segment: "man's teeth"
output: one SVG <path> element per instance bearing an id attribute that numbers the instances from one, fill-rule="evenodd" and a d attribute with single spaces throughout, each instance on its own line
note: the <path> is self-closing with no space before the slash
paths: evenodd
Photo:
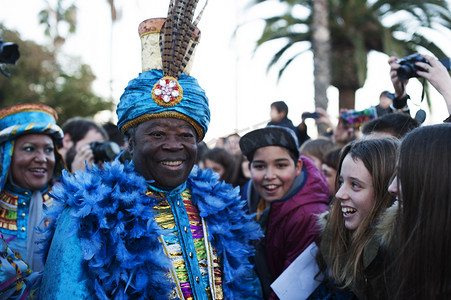
<path id="1" fill-rule="evenodd" d="M 171 166 L 178 166 L 182 164 L 182 161 L 165 161 L 161 163 L 164 165 Z"/>
<path id="2" fill-rule="evenodd" d="M 342 213 L 349 214 L 355 213 L 357 210 L 353 208 L 347 207 L 342 207 Z"/>
<path id="3" fill-rule="evenodd" d="M 45 173 L 46 172 L 45 169 L 40 169 L 42 168 L 36 169 L 38 168 L 34 169 L 30 169 L 31 172 L 38 173 Z"/>

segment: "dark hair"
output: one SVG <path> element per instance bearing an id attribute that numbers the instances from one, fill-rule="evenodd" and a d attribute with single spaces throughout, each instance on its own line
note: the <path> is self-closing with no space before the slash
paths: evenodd
<path id="1" fill-rule="evenodd" d="M 385 90 L 383 91 L 382 91 L 379 97 L 380 98 L 383 96 L 389 97 L 390 99 L 389 94 L 390 96 L 390 92 L 386 90 Z"/>
<path id="2" fill-rule="evenodd" d="M 337 146 L 332 142 L 332 140 L 326 137 L 319 137 L 316 139 L 311 139 L 304 142 L 300 148 L 300 152 L 302 155 L 309 156 L 313 156 L 321 160 L 322 161 L 326 153 L 332 149 L 333 149 Z"/>
<path id="3" fill-rule="evenodd" d="M 328 151 L 323 157 L 322 162 L 328 166 L 336 170 L 338 169 L 338 167 L 340 156 L 341 149 L 339 146 L 338 148 L 334 148 Z"/>
<path id="4" fill-rule="evenodd" d="M 451 299 L 451 259 L 450 255 L 451 241 L 451 124 L 440 124 L 436 125 L 419 127 L 406 135 L 401 144 L 399 153 L 397 177 L 399 186 L 398 191 L 402 200 L 401 213 L 396 227 L 399 231 L 398 256 L 396 260 L 397 266 L 395 276 L 396 281 L 394 286 L 397 292 L 393 293 L 396 299 Z"/>
<path id="5" fill-rule="evenodd" d="M 271 108 L 275 108 L 278 112 L 278 113 L 285 112 L 287 117 L 288 115 L 288 108 L 287 104 L 283 101 L 276 101 L 271 104 Z"/>
<path id="6" fill-rule="evenodd" d="M 243 187 L 250 179 L 251 178 L 246 177 L 244 173 L 243 174 L 242 163 L 246 160 L 247 160 L 246 156 L 245 156 L 241 154 L 235 156 L 235 160 L 234 173 L 232 177 L 232 182 L 231 182 L 234 187 L 238 186 Z"/>
<path id="7" fill-rule="evenodd" d="M 366 122 L 362 128 L 362 134 L 368 135 L 374 132 L 385 132 L 389 133 L 393 135 L 399 139 L 401 138 L 410 131 L 420 126 L 420 123 L 414 119 L 410 117 L 410 115 L 403 113 L 389 113 L 373 120 Z"/>
<path id="8" fill-rule="evenodd" d="M 221 148 L 212 148 L 214 149 L 207 150 L 204 154 L 202 158 L 203 163 L 208 159 L 217 163 L 223 166 L 224 168 L 224 174 L 220 177 L 221 182 L 223 180 L 228 183 L 231 183 L 235 165 L 234 160 L 232 155 L 228 153 L 225 149 Z"/>
<path id="9" fill-rule="evenodd" d="M 199 164 L 199 162 L 203 160 L 204 155 L 209 149 L 208 145 L 203 141 L 202 141 L 197 144 L 197 152 L 195 164 Z"/>
<path id="10" fill-rule="evenodd" d="M 120 146 L 122 147 L 122 146 L 127 140 L 126 138 L 114 123 L 110 122 L 108 122 L 104 124 L 103 123 L 102 127 L 106 132 L 108 136 L 110 141 L 112 141 L 116 143 Z"/>
<path id="11" fill-rule="evenodd" d="M 90 119 L 79 117 L 74 117 L 65 122 L 61 127 L 64 133 L 65 134 L 69 134 L 73 143 L 75 144 L 84 138 L 89 130 L 94 129 L 102 135 L 105 140 L 108 140 L 108 135 L 106 131 L 100 126 Z"/>

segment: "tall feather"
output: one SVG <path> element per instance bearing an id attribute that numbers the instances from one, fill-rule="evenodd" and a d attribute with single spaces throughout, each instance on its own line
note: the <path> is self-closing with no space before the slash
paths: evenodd
<path id="1" fill-rule="evenodd" d="M 171 0 L 169 6 L 167 18 L 160 34 L 160 49 L 162 54 L 163 68 L 163 74 L 166 76 L 171 76 L 177 78 L 182 74 L 194 51 L 194 49 L 199 40 L 200 32 L 195 33 L 197 23 L 198 23 L 208 2 L 208 0 L 195 20 L 193 20 L 195 11 L 199 0 Z"/>

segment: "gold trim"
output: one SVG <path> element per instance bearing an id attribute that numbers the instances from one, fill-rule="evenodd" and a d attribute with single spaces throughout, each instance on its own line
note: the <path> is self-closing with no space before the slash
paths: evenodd
<path id="1" fill-rule="evenodd" d="M 153 34 L 161 33 L 160 32 L 160 30 L 151 30 L 153 31 L 149 31 L 144 33 L 140 35 L 140 39 L 141 38 L 148 35 Z"/>
<path id="2" fill-rule="evenodd" d="M 201 218 L 202 224 L 203 225 L 204 241 L 206 249 L 205 250 L 207 255 L 207 259 L 208 267 L 207 267 L 209 278 L 210 287 L 210 291 L 212 296 L 212 299 L 216 299 L 216 290 L 215 281 L 214 264 L 213 253 L 211 245 L 209 240 L 209 236 L 206 222 L 204 218 Z"/>
<path id="3" fill-rule="evenodd" d="M 164 107 L 172 107 L 178 104 L 182 101 L 183 95 L 183 89 L 178 82 L 176 78 L 169 76 L 165 76 L 159 80 L 155 83 L 151 92 L 151 95 L 154 102 L 158 105 Z M 161 88 L 160 81 L 162 80 L 166 81 L 166 84 L 168 84 L 173 81 L 174 81 L 176 85 L 175 85 L 174 89 L 178 91 L 179 95 L 175 97 L 167 102 L 165 102 L 162 98 L 161 100 L 162 95 L 157 95 L 156 96 L 155 91 Z"/>
<path id="4" fill-rule="evenodd" d="M 173 282 L 176 284 L 176 292 L 179 299 L 184 300 L 183 292 L 182 292 L 179 280 L 178 279 L 173 263 L 168 249 L 165 241 L 163 235 L 160 235 L 158 238 L 161 243 L 163 247 L 163 251 L 170 261 L 171 265 L 171 269 L 170 271 Z"/>
<path id="5" fill-rule="evenodd" d="M 26 127 L 25 131 L 27 131 L 31 129 L 32 127 L 33 129 L 33 126 L 37 123 L 33 122 L 31 123 Z"/>
<path id="6" fill-rule="evenodd" d="M 0 110 L 0 120 L 8 116 L 22 112 L 29 112 L 38 111 L 52 115 L 56 122 L 58 119 L 56 111 L 52 108 L 46 105 L 38 103 L 28 103 L 26 104 L 19 104 L 8 107 Z"/>
<path id="7" fill-rule="evenodd" d="M 198 136 L 198 143 L 204 138 L 204 132 L 201 126 L 195 121 L 191 118 L 181 113 L 174 111 L 167 111 L 165 112 L 155 113 L 151 113 L 139 116 L 131 120 L 126 123 L 121 127 L 121 131 L 125 134 L 127 130 L 149 120 L 159 118 L 173 118 L 182 120 L 187 122 L 193 126 Z"/>
<path id="8" fill-rule="evenodd" d="M 10 134 L 10 136 L 14 136 L 17 130 L 19 129 L 20 125 L 16 125 L 12 130 Z"/>

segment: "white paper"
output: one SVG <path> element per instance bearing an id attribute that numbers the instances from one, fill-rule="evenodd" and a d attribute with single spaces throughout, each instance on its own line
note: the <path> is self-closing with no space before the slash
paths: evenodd
<path id="1" fill-rule="evenodd" d="M 315 257 L 318 250 L 316 243 L 312 242 L 290 265 L 270 286 L 281 300 L 297 300 L 306 299 L 318 286 L 321 282 L 323 276 L 318 276 L 318 280 L 314 278 L 319 269 L 316 263 Z"/>

